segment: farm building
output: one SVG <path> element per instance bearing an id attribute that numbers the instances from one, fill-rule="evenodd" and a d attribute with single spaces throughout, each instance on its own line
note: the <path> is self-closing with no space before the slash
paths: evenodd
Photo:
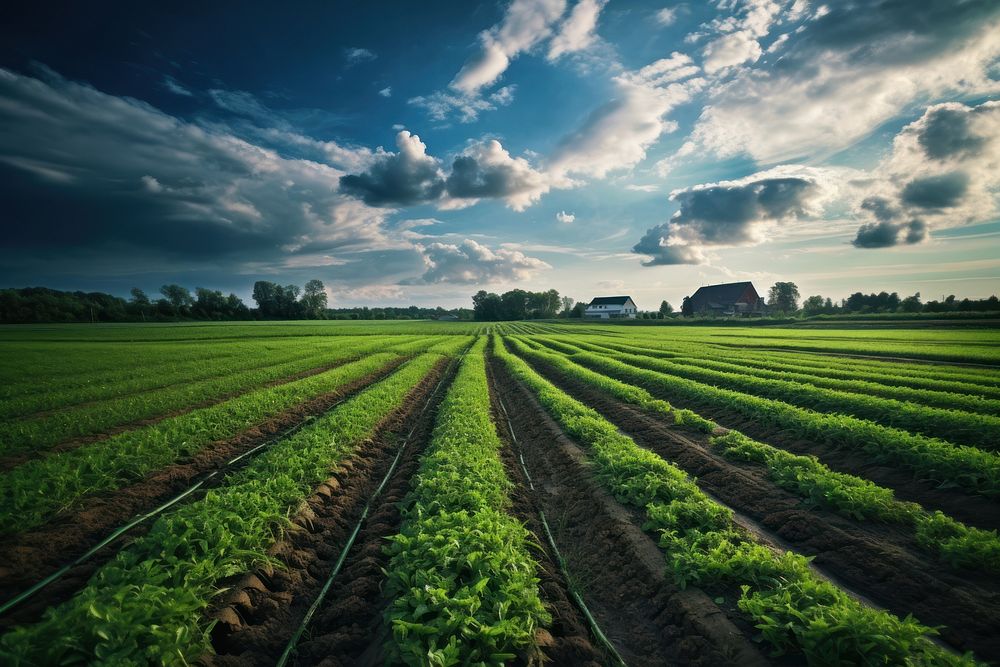
<path id="1" fill-rule="evenodd" d="M 630 296 L 613 296 L 609 297 L 595 297 L 588 305 L 583 315 L 588 318 L 614 319 L 621 318 L 626 318 L 635 319 L 637 314 L 637 306 Z"/>
<path id="2" fill-rule="evenodd" d="M 690 298 L 691 313 L 695 315 L 708 316 L 725 316 L 734 317 L 765 314 L 766 308 L 765 301 L 757 292 L 750 281 L 704 286 L 700 287 Z"/>

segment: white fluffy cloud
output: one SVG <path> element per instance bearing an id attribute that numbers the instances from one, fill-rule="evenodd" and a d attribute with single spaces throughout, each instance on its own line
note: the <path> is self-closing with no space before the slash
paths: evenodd
<path id="1" fill-rule="evenodd" d="M 489 140 L 473 144 L 454 159 L 451 172 L 446 181 L 447 195 L 465 205 L 475 204 L 480 198 L 502 198 L 510 208 L 520 212 L 535 202 L 549 190 L 549 181 L 546 175 L 534 169 L 524 157 L 513 158 L 497 140 Z"/>
<path id="2" fill-rule="evenodd" d="M 478 119 L 480 113 L 493 110 L 502 106 L 507 106 L 513 102 L 516 85 L 512 84 L 500 88 L 487 96 L 458 94 L 441 91 L 425 96 L 418 96 L 408 100 L 409 104 L 426 109 L 432 119 L 438 121 L 446 121 L 453 113 L 457 115 L 459 122 L 470 123 Z"/>
<path id="3" fill-rule="evenodd" d="M 548 60 L 554 60 L 565 54 L 583 50 L 593 44 L 596 38 L 595 31 L 600 13 L 608 0 L 579 0 L 561 25 L 558 33 L 551 40 L 549 45 Z"/>
<path id="4" fill-rule="evenodd" d="M 493 250 L 470 239 L 466 239 L 459 244 L 433 243 L 420 247 L 423 254 L 426 270 L 418 282 L 429 283 L 453 283 L 476 284 L 506 282 L 516 282 L 530 279 L 537 271 L 552 268 L 542 260 L 528 256 L 517 250 L 506 248 L 500 248 Z"/>
<path id="5" fill-rule="evenodd" d="M 689 57 L 675 52 L 671 57 L 656 62 L 635 72 L 627 72 L 614 78 L 615 98 L 594 110 L 579 129 L 562 139 L 549 161 L 549 169 L 555 178 L 578 175 L 602 178 L 612 171 L 631 168 L 645 158 L 647 149 L 665 133 L 676 129 L 676 123 L 666 118 L 666 114 L 680 104 L 688 101 L 705 84 L 701 78 L 687 78 L 697 72 Z"/>
<path id="6" fill-rule="evenodd" d="M 507 68 L 511 60 L 519 54 L 532 48 L 550 36 L 552 32 L 552 26 L 565 11 L 565 0 L 514 0 L 508 8 L 501 23 L 480 34 L 480 51 L 466 63 L 451 82 L 450 87 L 466 96 L 474 96 L 483 88 L 495 82 Z"/>
<path id="7" fill-rule="evenodd" d="M 560 211 L 555 216 L 557 221 L 561 223 L 569 224 L 574 222 L 576 218 L 574 214 L 564 211 Z"/>
<path id="8" fill-rule="evenodd" d="M 706 150 L 723 157 L 745 154 L 766 165 L 840 150 L 867 136 L 876 127 L 905 111 L 914 101 L 964 95 L 992 95 L 1000 92 L 1000 80 L 989 73 L 1000 55 L 1000 11 L 996 3 L 974 0 L 958 4 L 944 0 L 929 0 L 919 3 L 834 3 L 817 12 L 774 47 L 778 60 L 767 67 L 739 68 L 732 79 L 712 87 L 709 100 L 682 154 Z M 756 61 L 761 47 L 750 39 L 772 25 L 773 15 L 765 8 L 737 22 L 748 34 L 732 31 L 707 46 L 705 68 L 710 72 L 745 61 Z M 789 21 L 803 13 L 794 4 L 781 20 Z"/>

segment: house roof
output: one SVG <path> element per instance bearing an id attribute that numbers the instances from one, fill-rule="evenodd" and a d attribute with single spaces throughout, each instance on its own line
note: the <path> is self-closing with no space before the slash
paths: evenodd
<path id="1" fill-rule="evenodd" d="M 624 305 L 630 298 L 630 296 L 612 296 L 608 297 L 596 297 L 590 302 L 589 306 L 598 305 Z"/>
<path id="2" fill-rule="evenodd" d="M 697 302 L 709 302 L 712 304 L 732 304 L 743 294 L 748 286 L 752 288 L 752 283 L 748 281 L 743 282 L 729 283 L 716 285 L 702 286 L 692 295 L 691 300 Z"/>

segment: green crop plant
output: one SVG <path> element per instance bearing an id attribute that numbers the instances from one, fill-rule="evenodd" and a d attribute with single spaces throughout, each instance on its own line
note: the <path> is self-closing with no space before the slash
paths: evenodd
<path id="1" fill-rule="evenodd" d="M 59 513 L 75 506 L 84 498 L 99 492 L 117 489 L 183 457 L 192 455 L 212 442 L 233 436 L 308 399 L 335 391 L 340 387 L 384 370 L 401 357 L 392 353 L 381 353 L 293 382 L 255 391 L 215 405 L 164 420 L 151 426 L 120 434 L 103 441 L 27 462 L 0 475 L 0 535 L 24 531 L 43 523 Z"/>
<path id="2" fill-rule="evenodd" d="M 159 518 L 149 532 L 105 564 L 72 599 L 48 610 L 40 622 L 15 629 L 0 639 L 0 655 L 8 665 L 96 663 L 123 665 L 156 664 L 192 664 L 211 649 L 209 634 L 212 625 L 203 614 L 218 593 L 222 580 L 272 562 L 266 551 L 289 525 L 289 518 L 315 485 L 323 480 L 392 414 L 442 357 L 427 353 L 410 361 L 393 373 L 254 459 L 248 467 L 228 477 L 224 485 L 199 500 Z"/>
<path id="3" fill-rule="evenodd" d="M 541 339 L 545 345 L 569 354 L 573 360 L 616 378 L 674 398 L 731 410 L 751 419 L 761 419 L 771 427 L 786 429 L 794 434 L 820 442 L 863 451 L 874 460 L 908 468 L 920 477 L 989 496 L 1000 495 L 1000 455 L 973 447 L 960 446 L 841 414 L 826 414 L 802 408 L 780 401 L 722 388 L 631 365 L 645 363 L 643 358 L 623 353 L 616 355 L 591 353 L 563 343 Z"/>
<path id="4" fill-rule="evenodd" d="M 385 616 L 392 630 L 391 658 L 412 665 L 502 665 L 533 648 L 536 630 L 551 620 L 538 595 L 537 566 L 526 549 L 533 536 L 508 513 L 510 484 L 499 456 L 500 442 L 492 421 L 483 353 L 484 337 L 468 352 L 440 408 L 428 450 L 422 458 L 414 487 L 403 503 L 403 522 L 399 534 L 390 539 L 387 592 L 393 601 Z"/>
<path id="5" fill-rule="evenodd" d="M 754 621 L 777 653 L 800 651 L 811 664 L 900 664 L 945 665 L 976 664 L 971 656 L 954 656 L 928 639 L 935 631 L 910 618 L 902 619 L 883 611 L 866 608 L 839 589 L 829 585 L 811 572 L 807 559 L 791 552 L 778 554 L 755 541 L 734 525 L 730 511 L 709 499 L 685 473 L 648 450 L 642 448 L 591 409 L 573 399 L 539 375 L 528 364 L 495 342 L 494 351 L 514 377 L 528 387 L 546 410 L 569 435 L 588 448 L 598 478 L 619 501 L 646 511 L 646 529 L 659 535 L 671 571 L 680 585 L 718 583 L 742 588 L 738 607 Z M 873 642 L 887 631 L 894 635 Z M 837 619 L 840 624 L 829 624 L 828 619 Z"/>

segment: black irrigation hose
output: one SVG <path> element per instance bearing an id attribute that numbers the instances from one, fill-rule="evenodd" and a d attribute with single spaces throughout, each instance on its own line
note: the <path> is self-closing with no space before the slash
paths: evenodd
<path id="1" fill-rule="evenodd" d="M 577 588 L 570 577 L 567 564 L 557 546 L 543 510 L 538 507 L 537 512 L 550 546 L 565 580 L 569 593 L 586 619 L 592 633 L 597 640 L 619 665 L 626 666 L 627 664 L 601 629 L 598 623 L 591 613 Z M 501 398 L 497 395 L 497 400 L 506 420 L 511 438 L 518 450 L 518 456 L 522 471 L 527 481 L 529 488 L 534 494 L 535 490 L 532 479 L 526 465 L 520 443 L 515 434 L 509 414 Z"/>
<path id="2" fill-rule="evenodd" d="M 398 449 L 395 457 L 386 474 L 367 502 L 358 521 L 343 548 L 330 574 L 317 596 L 288 642 L 281 656 L 277 662 L 275 667 L 285 667 L 296 649 L 298 642 L 315 614 L 319 610 L 335 579 L 339 573 L 358 535 L 371 507 L 393 475 L 400 459 L 409 442 L 420 424 L 416 424 L 404 439 Z M 418 414 L 418 420 L 424 414 L 443 384 L 450 374 L 451 368 L 465 358 L 465 351 L 457 360 L 453 360 L 445 374 L 438 383 L 421 410 Z"/>
<path id="3" fill-rule="evenodd" d="M 238 462 L 290 436 L 305 426 L 305 425 L 315 417 L 309 416 L 297 424 L 278 435 L 229 460 L 219 467 L 204 476 L 185 490 L 154 509 L 135 518 L 117 529 L 77 558 L 11 599 L 0 605 L 0 615 L 5 614 L 17 605 L 33 596 L 41 590 L 64 576 L 73 568 L 88 560 L 101 550 L 138 525 L 158 515 L 198 490 L 213 479 L 221 475 Z M 328 408 L 326 412 L 333 409 L 346 399 L 342 399 Z"/>

